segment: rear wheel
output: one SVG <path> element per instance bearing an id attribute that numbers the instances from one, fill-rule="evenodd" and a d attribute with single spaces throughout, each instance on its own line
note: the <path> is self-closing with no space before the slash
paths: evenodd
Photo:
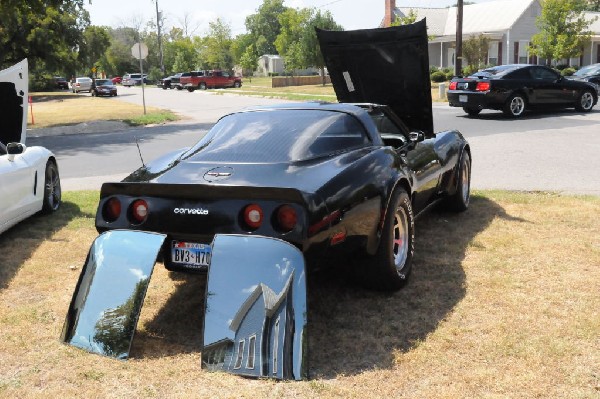
<path id="1" fill-rule="evenodd" d="M 481 109 L 477 108 L 471 108 L 463 107 L 464 112 L 468 114 L 470 116 L 477 116 L 481 111 Z"/>
<path id="2" fill-rule="evenodd" d="M 511 117 L 516 118 L 521 116 L 524 112 L 526 108 L 526 101 L 523 95 L 517 93 L 510 96 L 507 100 L 504 106 L 503 111 L 505 115 Z"/>
<path id="3" fill-rule="evenodd" d="M 235 83 L 234 81 L 234 88 L 240 88 L 241 86 L 240 82 L 236 81 Z"/>
<path id="4" fill-rule="evenodd" d="M 60 207 L 61 199 L 61 190 L 60 179 L 57 166 L 55 162 L 51 160 L 49 160 L 46 165 L 45 174 L 42 212 L 47 214 L 56 211 Z"/>
<path id="5" fill-rule="evenodd" d="M 577 111 L 584 112 L 590 112 L 594 104 L 594 99 L 593 95 L 591 91 L 586 90 L 582 92 L 578 99 L 578 100 L 575 104 L 575 108 Z"/>
<path id="6" fill-rule="evenodd" d="M 469 153 L 465 151 L 461 160 L 458 172 L 458 178 L 456 192 L 445 200 L 445 204 L 447 209 L 452 211 L 459 212 L 465 211 L 468 208 L 470 200 L 470 192 L 471 162 Z"/>
<path id="7" fill-rule="evenodd" d="M 193 92 L 196 90 L 192 87 L 187 87 L 187 89 L 189 92 Z"/>
<path id="8" fill-rule="evenodd" d="M 361 281 L 371 289 L 391 291 L 400 289 L 405 285 L 410 275 L 414 250 L 414 217 L 410 197 L 404 189 L 398 187 L 393 194 L 387 210 L 377 253 L 370 259 L 372 264 L 367 266 L 362 265 L 362 272 Z"/>

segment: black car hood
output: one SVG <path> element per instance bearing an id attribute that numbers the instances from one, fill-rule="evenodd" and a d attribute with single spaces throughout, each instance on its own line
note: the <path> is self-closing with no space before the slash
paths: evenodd
<path id="1" fill-rule="evenodd" d="M 28 63 L 26 58 L 20 62 L 6 69 L 0 71 L 0 108 L 2 111 L 2 118 L 0 118 L 0 141 L 6 145 L 10 142 L 19 142 L 24 144 L 26 139 L 28 86 Z"/>
<path id="2" fill-rule="evenodd" d="M 417 23 L 395 27 L 349 31 L 328 31 L 316 29 L 322 53 L 339 102 L 387 104 L 404 122 L 412 130 L 421 130 L 428 134 L 433 134 L 431 87 L 429 76 L 428 43 L 425 19 Z"/>

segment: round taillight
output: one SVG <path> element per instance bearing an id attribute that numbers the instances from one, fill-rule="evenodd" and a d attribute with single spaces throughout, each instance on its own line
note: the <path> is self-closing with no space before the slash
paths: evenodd
<path id="1" fill-rule="evenodd" d="M 276 214 L 277 221 L 277 225 L 278 229 L 284 232 L 288 232 L 292 230 L 296 226 L 297 222 L 297 214 L 295 210 L 292 206 L 288 205 L 284 205 L 279 207 Z"/>
<path id="2" fill-rule="evenodd" d="M 261 224 L 263 220 L 263 212 L 260 206 L 256 204 L 250 204 L 245 207 L 243 211 L 243 219 L 247 226 L 253 229 L 257 229 Z"/>
<path id="3" fill-rule="evenodd" d="M 141 223 L 145 221 L 148 215 L 148 205 L 146 201 L 141 199 L 138 199 L 132 203 L 131 208 L 131 216 L 134 223 Z"/>
<path id="4" fill-rule="evenodd" d="M 121 212 L 121 203 L 119 199 L 115 197 L 113 197 L 106 201 L 104 205 L 102 214 L 104 219 L 108 222 L 113 222 L 118 219 Z"/>

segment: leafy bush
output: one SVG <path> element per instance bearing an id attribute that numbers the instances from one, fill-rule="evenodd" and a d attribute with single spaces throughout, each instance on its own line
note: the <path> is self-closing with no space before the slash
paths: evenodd
<path id="1" fill-rule="evenodd" d="M 444 72 L 440 71 L 435 71 L 437 72 L 433 72 L 430 76 L 431 81 L 434 82 L 438 83 L 443 82 L 447 80 L 446 75 Z"/>
<path id="2" fill-rule="evenodd" d="M 569 67 L 567 64 L 559 64 L 555 66 L 555 70 L 556 69 L 560 71 L 561 71 Z"/>
<path id="3" fill-rule="evenodd" d="M 433 65 L 431 65 L 429 69 L 430 75 L 435 72 L 439 71 L 439 68 L 437 66 Z"/>
<path id="4" fill-rule="evenodd" d="M 446 80 L 450 80 L 455 76 L 454 71 L 447 71 L 449 72 L 445 73 Z"/>
<path id="5" fill-rule="evenodd" d="M 570 67 L 566 68 L 561 70 L 561 75 L 564 76 L 570 76 L 574 74 L 576 70 L 574 68 Z"/>
<path id="6" fill-rule="evenodd" d="M 54 80 L 52 74 L 45 72 L 39 72 L 41 73 L 30 74 L 29 90 L 33 92 L 50 91 L 55 88 Z"/>
<path id="7" fill-rule="evenodd" d="M 162 72 L 159 67 L 154 66 L 152 67 L 151 67 L 148 73 L 148 81 L 151 82 L 156 82 L 163 78 L 162 73 Z"/>

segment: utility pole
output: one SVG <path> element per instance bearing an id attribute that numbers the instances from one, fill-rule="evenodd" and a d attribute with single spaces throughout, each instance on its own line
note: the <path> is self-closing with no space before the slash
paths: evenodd
<path id="1" fill-rule="evenodd" d="M 162 23 L 161 18 L 161 12 L 159 12 L 158 1 L 159 0 L 155 0 L 156 7 L 157 29 L 158 46 L 159 50 L 160 68 L 161 72 L 164 77 L 165 72 L 163 56 L 162 44 L 161 27 Z"/>
<path id="2" fill-rule="evenodd" d="M 463 14 L 463 0 L 457 0 L 457 10 L 456 33 L 456 40 L 455 63 L 455 69 L 454 76 L 462 76 L 462 36 Z"/>

